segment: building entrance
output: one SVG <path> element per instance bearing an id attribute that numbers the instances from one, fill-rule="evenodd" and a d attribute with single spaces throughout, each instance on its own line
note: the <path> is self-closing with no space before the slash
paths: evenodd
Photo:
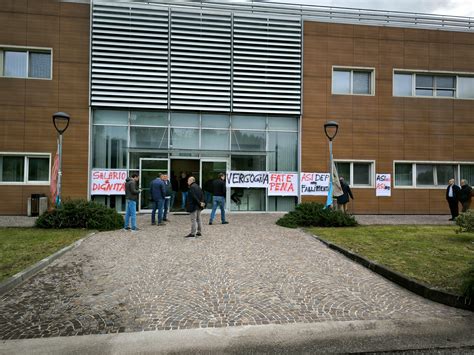
<path id="1" fill-rule="evenodd" d="M 208 208 L 212 208 L 212 200 L 211 181 L 217 177 L 220 172 L 225 173 L 228 168 L 228 162 L 226 159 L 204 158 L 200 159 L 180 158 L 173 158 L 169 159 L 161 158 L 140 158 L 140 172 L 139 170 L 140 182 L 139 184 L 141 189 L 139 211 L 148 211 L 152 209 L 152 204 L 150 192 L 150 185 L 153 180 L 161 174 L 168 174 L 173 190 L 174 198 L 171 199 L 172 205 L 169 210 L 177 211 L 181 211 L 185 209 L 186 194 L 188 185 L 187 180 L 189 176 L 194 176 L 197 182 L 204 191 Z"/>
<path id="2" fill-rule="evenodd" d="M 170 164 L 170 179 L 173 185 L 173 189 L 175 192 L 175 196 L 173 204 L 169 209 L 177 211 L 181 210 L 185 210 L 185 203 L 186 201 L 188 188 L 187 179 L 190 176 L 194 176 L 198 184 L 200 184 L 200 163 L 199 159 L 170 159 L 171 163 Z"/>

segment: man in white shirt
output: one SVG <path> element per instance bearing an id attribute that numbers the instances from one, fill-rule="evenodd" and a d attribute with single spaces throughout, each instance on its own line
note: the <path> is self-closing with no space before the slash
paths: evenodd
<path id="1" fill-rule="evenodd" d="M 454 178 L 451 178 L 448 182 L 448 186 L 446 192 L 446 199 L 448 203 L 451 213 L 452 218 L 448 220 L 453 221 L 455 220 L 455 219 L 459 214 L 459 203 L 458 196 L 460 189 L 460 187 L 455 184 L 455 182 Z"/>

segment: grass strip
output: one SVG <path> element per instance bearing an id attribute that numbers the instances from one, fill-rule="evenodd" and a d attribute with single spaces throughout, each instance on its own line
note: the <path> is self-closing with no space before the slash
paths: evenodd
<path id="1" fill-rule="evenodd" d="M 432 287 L 457 294 L 461 294 L 461 285 L 469 268 L 469 263 L 474 261 L 474 233 L 468 233 L 456 234 L 454 226 L 410 226 L 361 226 L 350 228 L 309 228 L 310 232 L 324 239 L 354 252 L 372 261 L 376 262 Z"/>
<path id="2" fill-rule="evenodd" d="M 0 228 L 0 282 L 8 278 L 30 266 L 61 249 L 86 236 L 89 232 L 88 230 L 68 229 L 53 230 L 49 229 L 25 228 Z"/>

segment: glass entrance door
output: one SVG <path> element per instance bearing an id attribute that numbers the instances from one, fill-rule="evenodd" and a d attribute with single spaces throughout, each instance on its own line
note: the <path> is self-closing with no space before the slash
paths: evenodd
<path id="1" fill-rule="evenodd" d="M 201 159 L 201 177 L 202 187 L 205 195 L 206 203 L 207 203 L 206 208 L 212 208 L 212 180 L 216 179 L 219 173 L 226 173 L 228 165 L 228 161 L 220 159 Z M 225 209 L 228 209 L 227 205 Z M 226 198 L 227 202 L 229 200 Z"/>
<path id="2" fill-rule="evenodd" d="M 152 210 L 152 204 L 150 192 L 150 185 L 153 180 L 158 177 L 160 173 L 164 173 L 168 174 L 169 167 L 168 164 L 168 159 L 144 158 L 140 158 L 140 169 L 139 173 L 141 193 L 140 194 L 140 201 L 139 210 Z"/>

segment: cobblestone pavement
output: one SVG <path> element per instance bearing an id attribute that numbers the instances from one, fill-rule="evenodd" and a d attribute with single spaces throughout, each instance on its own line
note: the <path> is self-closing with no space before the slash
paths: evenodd
<path id="1" fill-rule="evenodd" d="M 204 225 L 203 236 L 197 239 L 184 239 L 189 230 L 189 216 L 172 216 L 172 221 L 165 226 L 149 226 L 149 216 L 139 216 L 139 224 L 143 229 L 136 233 L 121 231 L 99 233 L 89 238 L 72 251 L 65 254 L 22 286 L 16 288 L 1 298 L 0 309 L 0 338 L 8 339 L 173 329 L 304 322 L 321 322 L 329 320 L 356 320 L 401 319 L 408 317 L 463 317 L 472 313 L 434 303 L 412 294 L 333 251 L 302 231 L 283 228 L 273 224 L 279 215 L 265 214 L 232 214 L 228 225 Z"/>

